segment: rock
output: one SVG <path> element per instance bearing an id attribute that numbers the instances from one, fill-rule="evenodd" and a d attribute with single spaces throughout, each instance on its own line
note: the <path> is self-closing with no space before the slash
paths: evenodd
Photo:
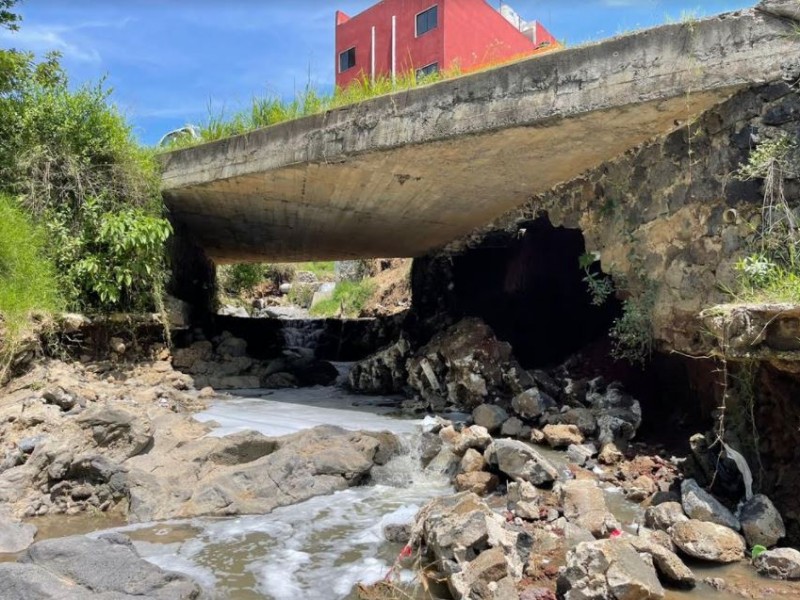
<path id="1" fill-rule="evenodd" d="M 533 420 L 538 418 L 546 410 L 555 406 L 555 401 L 546 394 L 534 387 L 529 389 L 514 397 L 512 401 L 512 408 L 515 413 L 525 419 Z"/>
<path id="2" fill-rule="evenodd" d="M 280 372 L 278 373 L 274 373 L 261 380 L 260 385 L 267 389 L 276 389 L 295 388 L 299 387 L 299 382 L 293 374 L 284 372 Z"/>
<path id="3" fill-rule="evenodd" d="M 364 435 L 374 438 L 378 443 L 378 447 L 372 458 L 373 462 L 377 465 L 382 466 L 387 464 L 394 457 L 403 453 L 403 447 L 400 441 L 396 435 L 388 431 L 381 431 L 379 432 L 363 432 Z"/>
<path id="4" fill-rule="evenodd" d="M 525 425 L 518 417 L 513 417 L 506 420 L 501 427 L 501 435 L 505 437 L 522 437 L 522 435 L 525 430 Z"/>
<path id="5" fill-rule="evenodd" d="M 792 548 L 779 548 L 763 552 L 752 561 L 759 573 L 774 579 L 789 580 L 800 580 L 800 552 Z"/>
<path id="6" fill-rule="evenodd" d="M 667 502 L 654 506 L 648 507 L 645 512 L 645 523 L 647 527 L 658 530 L 667 531 L 677 523 L 689 520 L 683 511 L 681 504 L 677 502 Z"/>
<path id="7" fill-rule="evenodd" d="M 781 17 L 789 19 L 796 22 L 800 21 L 800 6 L 792 0 L 762 0 L 756 7 L 757 10 L 772 14 Z"/>
<path id="8" fill-rule="evenodd" d="M 540 430 L 535 428 L 531 430 L 531 434 L 530 441 L 536 444 L 542 445 L 546 443 L 546 439 L 544 433 Z"/>
<path id="9" fill-rule="evenodd" d="M 276 450 L 278 445 L 275 439 L 267 437 L 256 431 L 248 430 L 239 432 L 220 438 L 217 448 L 208 454 L 208 460 L 218 465 L 236 465 L 249 463 L 270 454 Z"/>
<path id="10" fill-rule="evenodd" d="M 470 411 L 494 398 L 514 396 L 520 393 L 531 378 L 519 365 L 513 357 L 511 347 L 508 343 L 498 341 L 489 327 L 478 318 L 467 318 L 437 335 L 408 361 L 408 384 L 428 405 L 436 413 L 449 406 Z"/>
<path id="11" fill-rule="evenodd" d="M 776 545 L 786 534 L 784 523 L 782 517 L 773 504 L 766 496 L 759 494 L 754 496 L 743 504 L 740 510 L 739 517 L 743 533 L 749 547 L 760 545 L 769 548 Z"/>
<path id="12" fill-rule="evenodd" d="M 121 338 L 117 337 L 112 337 L 109 341 L 109 348 L 112 352 L 116 354 L 121 355 L 125 354 L 127 347 L 125 343 Z"/>
<path id="13" fill-rule="evenodd" d="M 315 360 L 307 364 L 294 366 L 292 372 L 302 386 L 330 386 L 337 380 L 339 375 L 338 371 L 334 365 L 327 361 Z"/>
<path id="14" fill-rule="evenodd" d="M 693 573 L 674 552 L 651 540 L 644 537 L 634 536 L 627 536 L 623 538 L 630 543 L 636 551 L 650 555 L 657 572 L 664 583 L 681 588 L 695 588 L 697 580 Z"/>
<path id="15" fill-rule="evenodd" d="M 494 466 L 514 480 L 528 481 L 536 485 L 543 485 L 554 481 L 558 476 L 558 471 L 554 466 L 530 446 L 521 441 L 505 439 L 497 439 L 487 449 L 485 455 L 489 464 Z"/>
<path id="16" fill-rule="evenodd" d="M 198 398 L 203 399 L 209 399 L 215 397 L 216 393 L 214 389 L 210 386 L 206 386 L 200 390 L 198 394 Z"/>
<path id="17" fill-rule="evenodd" d="M 643 560 L 629 542 L 620 539 L 581 543 L 567 553 L 567 566 L 561 570 L 558 580 L 558 595 L 565 600 L 611 599 L 626 600 L 652 600 L 664 598 L 665 593 L 652 566 Z"/>
<path id="18" fill-rule="evenodd" d="M 624 460 L 624 456 L 613 442 L 610 442 L 602 445 L 601 450 L 598 456 L 598 460 L 601 464 L 610 465 L 616 464 Z"/>
<path id="19" fill-rule="evenodd" d="M 398 544 L 405 544 L 409 542 L 413 525 L 413 523 L 389 523 L 383 526 L 383 535 L 387 542 Z"/>
<path id="20" fill-rule="evenodd" d="M 730 511 L 710 494 L 704 490 L 692 479 L 686 479 L 681 484 L 681 502 L 685 513 L 691 519 L 718 524 L 738 531 L 741 527 L 739 522 Z"/>
<path id="21" fill-rule="evenodd" d="M 244 307 L 238 306 L 231 306 L 227 305 L 221 307 L 216 313 L 221 316 L 226 316 L 245 319 L 251 317 L 247 311 Z"/>
<path id="22" fill-rule="evenodd" d="M 224 332 L 216 349 L 217 354 L 223 357 L 232 358 L 245 357 L 247 354 L 247 344 L 246 340 L 239 338 L 233 336 L 227 332 Z"/>
<path id="23" fill-rule="evenodd" d="M 449 447 L 443 447 L 439 452 L 429 463 L 426 467 L 427 471 L 449 477 L 456 475 L 459 469 L 460 459 L 458 455 L 454 453 Z"/>
<path id="24" fill-rule="evenodd" d="M 460 469 L 463 473 L 467 473 L 483 471 L 486 466 L 486 462 L 482 454 L 473 448 L 469 448 L 465 453 L 460 464 Z"/>
<path id="25" fill-rule="evenodd" d="M 597 454 L 597 450 L 594 444 L 570 444 L 567 449 L 567 456 L 570 461 L 580 466 L 584 466 L 588 460 Z"/>
<path id="26" fill-rule="evenodd" d="M 75 419 L 82 427 L 91 429 L 92 438 L 98 447 L 109 449 L 114 460 L 123 460 L 137 455 L 146 450 L 153 441 L 150 423 L 133 413 L 117 408 L 112 408 L 110 404 L 90 407 Z"/>
<path id="27" fill-rule="evenodd" d="M 0 554 L 11 554 L 21 552 L 26 549 L 32 544 L 37 531 L 35 526 L 14 521 L 0 513 Z"/>
<path id="28" fill-rule="evenodd" d="M 543 417 L 544 424 L 567 424 L 577 426 L 584 436 L 594 436 L 597 428 L 597 420 L 593 411 L 586 408 L 570 408 L 564 412 L 550 413 Z"/>
<path id="29" fill-rule="evenodd" d="M 544 435 L 547 442 L 552 448 L 563 448 L 573 444 L 581 444 L 584 439 L 578 427 L 574 425 L 546 425 L 543 430 Z"/>
<path id="30" fill-rule="evenodd" d="M 745 543 L 742 537 L 731 529 L 714 523 L 696 520 L 690 520 L 677 523 L 672 527 L 671 536 L 674 543 L 680 550 L 691 557 L 713 562 L 726 563 L 736 562 L 743 558 L 745 549 Z"/>
<path id="31" fill-rule="evenodd" d="M 419 539 L 411 542 L 422 542 L 428 553 L 424 560 L 445 579 L 453 598 L 489 598 L 500 600 L 515 592 L 508 584 L 522 577 L 524 560 L 518 552 L 530 546 L 530 538 L 517 532 L 506 529 L 504 518 L 493 511 L 474 494 L 469 492 L 434 499 L 419 511 L 414 530 L 419 532 Z M 497 596 L 498 590 L 507 595 Z"/>
<path id="32" fill-rule="evenodd" d="M 570 522 L 590 532 L 596 537 L 605 537 L 612 531 L 620 527 L 619 523 L 607 509 L 603 492 L 593 480 L 572 480 L 559 483 L 557 489 L 565 518 Z"/>
<path id="33" fill-rule="evenodd" d="M 609 443 L 627 442 L 633 438 L 641 423 L 642 416 L 640 403 L 632 397 L 621 390 L 618 384 L 611 384 L 603 391 L 601 382 L 593 379 L 590 383 L 590 390 L 586 396 L 586 400 L 592 407 L 593 411 L 597 417 L 597 441 L 602 445 Z"/>
<path id="34" fill-rule="evenodd" d="M 459 434 L 455 436 L 452 446 L 455 453 L 460 455 L 466 452 L 467 449 L 471 448 L 479 450 L 483 450 L 491 444 L 492 440 L 491 436 L 486 428 L 478 425 L 473 425 L 466 428 Z"/>
<path id="35" fill-rule="evenodd" d="M 460 491 L 469 491 L 481 496 L 485 496 L 493 492 L 499 484 L 499 480 L 496 475 L 483 471 L 478 472 L 472 472 L 459 474 L 456 478 L 456 488 Z"/>
<path id="36" fill-rule="evenodd" d="M 360 393 L 378 395 L 401 393 L 405 387 L 408 377 L 406 365 L 411 352 L 411 345 L 405 337 L 401 337 L 396 343 L 355 364 L 349 372 L 348 381 L 350 388 L 354 391 Z"/>
<path id="37" fill-rule="evenodd" d="M 502 408 L 496 405 L 482 404 L 473 410 L 472 415 L 475 424 L 486 428 L 490 434 L 497 432 L 508 418 L 508 413 Z"/>
<path id="38" fill-rule="evenodd" d="M 76 536 L 39 542 L 30 547 L 19 564 L 0 563 L 0 578 L 3 582 L 3 600 L 31 600 L 35 598 L 57 598 L 67 600 L 138 597 L 144 600 L 193 600 L 203 596 L 201 588 L 185 575 L 165 571 L 140 558 L 127 537 L 120 534 L 105 534 L 95 540 L 82 536 Z"/>
<path id="39" fill-rule="evenodd" d="M 172 362 L 174 368 L 191 372 L 195 364 L 200 361 L 206 361 L 210 360 L 213 354 L 213 347 L 210 341 L 201 341 L 193 343 L 190 347 L 175 350 L 173 353 Z"/>
<path id="40" fill-rule="evenodd" d="M 645 475 L 641 475 L 631 482 L 624 483 L 624 492 L 626 497 L 633 502 L 642 502 L 654 495 L 658 490 L 658 486 L 652 477 Z"/>
<path id="41" fill-rule="evenodd" d="M 519 596 L 520 600 L 557 600 L 555 593 L 551 590 L 547 588 L 535 587 L 530 587 L 523 590 Z"/>
<path id="42" fill-rule="evenodd" d="M 420 442 L 420 458 L 423 468 L 426 468 L 430 463 L 439 453 L 442 449 L 443 442 L 439 436 L 434 433 L 428 432 L 423 432 Z"/>
<path id="43" fill-rule="evenodd" d="M 55 388 L 47 390 L 42 393 L 42 398 L 46 403 L 56 405 L 64 411 L 68 411 L 75 407 L 78 403 L 78 399 L 72 394 L 60 387 L 55 387 Z"/>

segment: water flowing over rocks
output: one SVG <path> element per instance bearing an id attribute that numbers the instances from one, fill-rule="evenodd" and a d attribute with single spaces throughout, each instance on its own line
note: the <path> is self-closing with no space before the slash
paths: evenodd
<path id="1" fill-rule="evenodd" d="M 207 597 L 198 585 L 185 575 L 165 571 L 140 558 L 127 537 L 119 534 L 105 534 L 95 540 L 80 536 L 38 542 L 29 548 L 18 563 L 0 563 L 0 578 L 4 600 L 58 599 L 63 600 L 106 599 L 123 600 L 135 598 L 145 600 L 200 600 Z"/>

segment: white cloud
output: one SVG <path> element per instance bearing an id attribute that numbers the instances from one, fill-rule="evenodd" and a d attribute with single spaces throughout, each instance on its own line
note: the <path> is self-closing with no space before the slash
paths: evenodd
<path id="1" fill-rule="evenodd" d="M 22 50 L 26 50 L 41 53 L 52 51 L 58 51 L 66 58 L 82 62 L 100 62 L 101 58 L 97 50 L 88 46 L 68 41 L 64 35 L 66 29 L 60 26 L 32 25 L 24 28 L 17 32 L 0 31 L 0 39 L 8 41 L 10 46 Z"/>

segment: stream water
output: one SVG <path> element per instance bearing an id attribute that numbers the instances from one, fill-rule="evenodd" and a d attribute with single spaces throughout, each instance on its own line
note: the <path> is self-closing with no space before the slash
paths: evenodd
<path id="1" fill-rule="evenodd" d="M 385 577 L 401 548 L 384 540 L 384 524 L 408 522 L 427 500 L 453 491 L 441 477 L 424 474 L 419 467 L 418 457 L 411 452 L 373 470 L 373 485 L 351 489 L 278 509 L 267 515 L 219 519 L 195 519 L 116 527 L 117 523 L 65 519 L 39 522 L 40 538 L 90 532 L 100 527 L 128 533 L 143 557 L 162 567 L 191 575 L 217 598 L 233 600 L 295 600 L 301 598 L 325 600 L 354 599 L 354 584 L 375 582 Z M 269 435 L 282 435 L 321 424 L 335 424 L 349 429 L 388 430 L 397 433 L 413 450 L 420 422 L 393 416 L 397 400 L 392 398 L 352 396 L 340 388 L 316 388 L 273 392 L 257 391 L 218 401 L 196 418 L 218 424 L 212 435 L 224 435 L 238 430 L 255 429 Z M 753 597 L 767 596 L 800 597 L 800 588 L 760 579 L 746 563 L 726 567 L 713 567 L 691 564 L 699 578 L 716 577 L 734 583 L 735 588 L 754 591 Z M 607 504 L 626 529 L 633 530 L 642 513 L 642 508 L 626 500 L 619 490 L 611 487 L 606 490 Z M 742 597 L 717 591 L 702 583 L 692 592 L 668 591 L 669 600 L 729 600 Z M 564 454 L 543 449 L 548 458 L 564 465 Z"/>

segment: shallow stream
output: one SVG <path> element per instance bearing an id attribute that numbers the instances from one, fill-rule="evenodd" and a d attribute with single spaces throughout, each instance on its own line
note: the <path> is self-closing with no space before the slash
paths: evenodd
<path id="1" fill-rule="evenodd" d="M 413 453 L 392 460 L 388 465 L 373 470 L 373 485 L 351 489 L 278 509 L 267 515 L 217 519 L 201 518 L 115 528 L 130 535 L 142 557 L 162 567 L 192 575 L 217 598 L 233 600 L 330 600 L 355 599 L 354 588 L 357 582 L 372 583 L 385 577 L 402 547 L 384 541 L 383 526 L 390 522 L 408 522 L 425 501 L 453 490 L 441 477 L 427 475 L 420 470 L 418 459 Z M 409 448 L 414 448 L 420 422 L 394 417 L 396 398 L 352 396 L 340 388 L 316 388 L 273 392 L 260 391 L 220 400 L 196 418 L 218 424 L 214 436 L 251 428 L 269 435 L 283 435 L 322 424 L 338 425 L 353 430 L 391 430 L 405 439 Z M 800 597 L 800 587 L 760 579 L 746 563 L 723 568 L 691 564 L 699 580 L 708 577 L 725 579 L 736 589 L 749 590 L 753 597 Z M 98 528 L 114 528 L 119 523 L 82 518 L 62 518 L 39 521 L 40 538 L 85 533 Z M 626 500 L 617 488 L 605 490 L 609 508 L 627 529 L 633 529 L 642 512 L 641 507 Z M 729 600 L 742 597 L 717 591 L 704 583 L 692 592 L 668 591 L 669 600 Z M 549 459 L 564 465 L 564 454 L 543 449 Z"/>

